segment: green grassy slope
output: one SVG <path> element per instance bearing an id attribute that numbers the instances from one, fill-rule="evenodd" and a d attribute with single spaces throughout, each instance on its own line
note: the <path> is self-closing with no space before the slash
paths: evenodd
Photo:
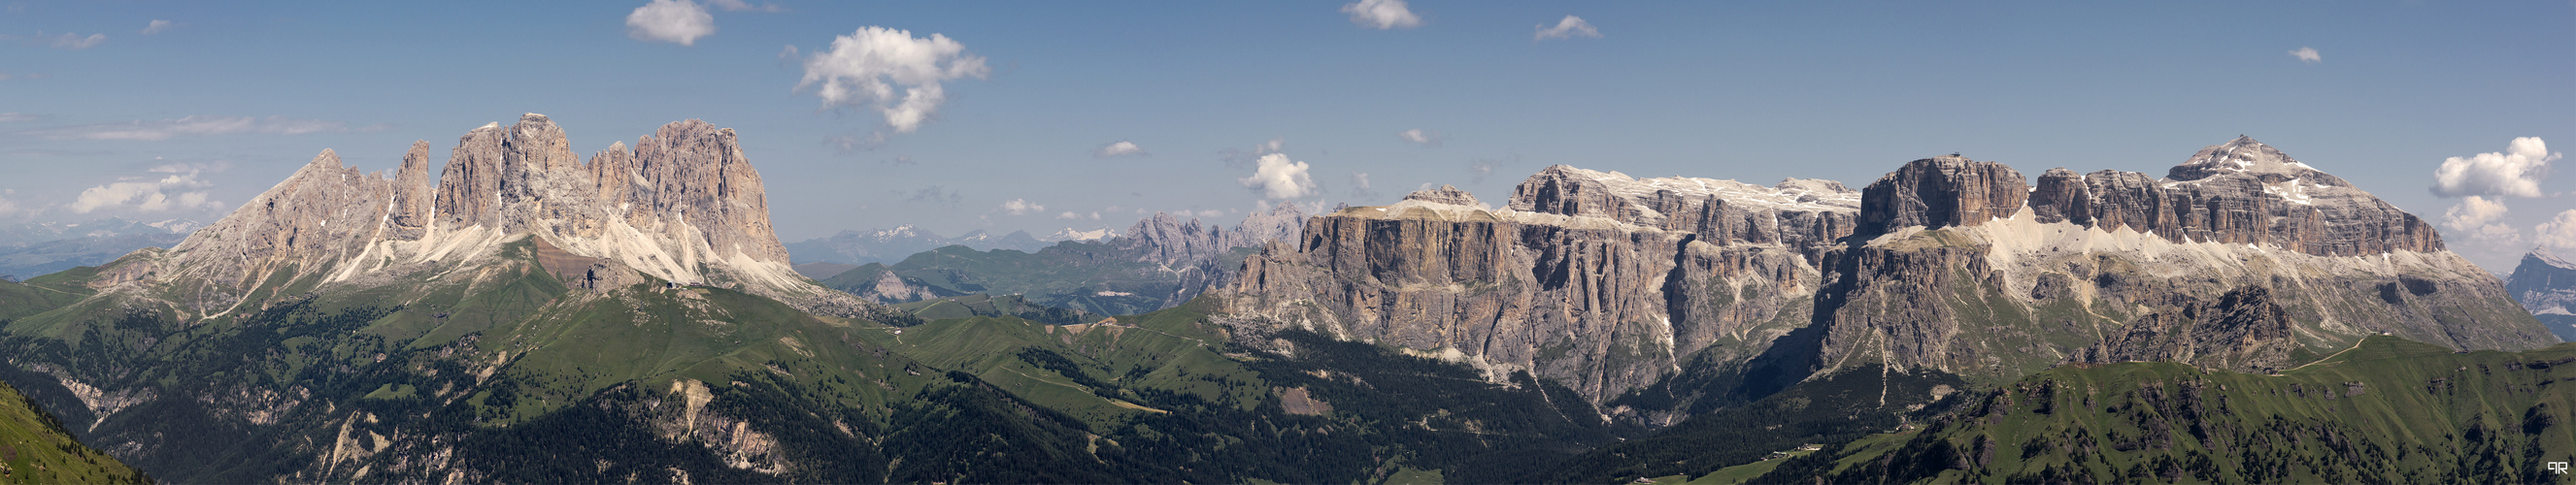
<path id="1" fill-rule="evenodd" d="M 1101 317 L 1077 310 L 1042 306 L 1030 303 L 1021 295 L 1000 295 L 975 294 L 925 300 L 892 305 L 896 309 L 905 311 L 924 320 L 960 319 L 978 316 L 996 317 L 1013 316 L 1044 324 L 1065 325 L 1098 322 Z"/>
<path id="2" fill-rule="evenodd" d="M 36 314 L 65 306 L 92 295 L 95 291 L 81 284 L 95 275 L 96 267 L 79 267 L 18 282 L 0 280 L 0 322 Z"/>
<path id="3" fill-rule="evenodd" d="M 1532 457 L 1551 460 L 1612 439 L 1615 431 L 1569 389 L 1517 375 L 1508 386 L 1488 382 L 1471 369 L 1358 343 L 1339 342 L 1303 331 L 1275 335 L 1300 349 L 1292 355 L 1232 352 L 1221 327 L 1208 322 L 1203 301 L 1191 305 L 1089 325 L 1052 326 L 1010 317 L 981 317 L 945 320 L 876 335 L 874 341 L 937 368 L 965 371 L 1018 397 L 1061 411 L 1100 437 L 1100 456 L 1133 477 L 1162 477 L 1199 483 L 1262 480 L 1295 483 L 1350 483 L 1439 476 L 1467 482 L 1507 481 L 1526 475 Z"/>
<path id="4" fill-rule="evenodd" d="M 53 484 L 82 483 L 152 483 L 151 479 L 106 454 L 82 444 L 58 421 L 12 387 L 0 383 L 0 483 Z"/>
<path id="5" fill-rule="evenodd" d="M 2061 367 L 2024 378 L 1917 429 L 1870 437 L 1782 463 L 1758 482 L 1894 483 L 2170 481 L 2240 483 L 2508 483 L 2553 481 L 2545 462 L 2576 459 L 2576 387 L 2557 385 L 2576 376 L 2576 344 L 2516 353 L 2485 351 L 2455 354 L 2438 347 L 2386 336 L 2370 338 L 2350 349 L 2276 376 L 2206 371 L 2165 362 Z"/>
<path id="6" fill-rule="evenodd" d="M 1071 458 L 1091 445 L 1082 432 L 987 383 L 943 374 L 852 335 L 876 322 L 814 318 L 775 301 L 720 288 L 669 289 L 653 281 L 606 293 L 567 288 L 536 266 L 522 243 L 505 250 L 503 262 L 463 277 L 352 290 L 283 277 L 251 293 L 290 295 L 210 319 L 146 300 L 92 299 L 15 320 L 0 329 L 0 351 L 12 363 L 0 375 L 76 426 L 77 433 L 158 476 L 186 482 L 501 481 L 538 482 L 653 481 L 806 481 L 810 482 L 1104 480 L 1116 477 L 1096 460 Z M 1000 440 L 897 439 L 962 434 Z M 990 457 L 1063 456 L 1057 462 Z M 971 423 L 924 416 L 974 416 Z"/>

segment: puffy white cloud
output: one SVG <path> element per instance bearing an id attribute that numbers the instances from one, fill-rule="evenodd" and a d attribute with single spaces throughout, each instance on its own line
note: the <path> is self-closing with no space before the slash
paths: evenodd
<path id="1" fill-rule="evenodd" d="M 1575 37 L 1596 38 L 1602 37 L 1596 28 L 1585 20 L 1573 15 L 1568 15 L 1552 27 L 1544 25 L 1537 26 L 1533 41 L 1556 39 L 1570 39 Z"/>
<path id="2" fill-rule="evenodd" d="M 639 40 L 669 42 L 684 45 L 692 45 L 696 39 L 712 35 L 716 30 L 712 16 L 704 7 L 689 0 L 653 0 L 647 4 L 632 11 L 626 20 L 629 37 Z"/>
<path id="3" fill-rule="evenodd" d="M 815 92 L 827 106 L 874 107 L 882 112 L 888 125 L 898 133 L 911 133 L 932 115 L 945 98 L 942 82 L 967 77 L 983 78 L 990 73 L 984 58 L 966 52 L 962 44 L 936 32 L 927 38 L 916 38 L 907 30 L 868 26 L 834 40 L 829 50 L 811 55 L 804 63 L 805 73 L 797 88 L 801 90 L 819 84 Z"/>
<path id="4" fill-rule="evenodd" d="M 2445 212 L 2444 226 L 2464 234 L 2476 241 L 2509 245 L 2519 245 L 2521 238 L 2519 230 L 2500 222 L 2508 209 L 2500 199 L 2489 199 L 2477 196 L 2470 196 Z"/>
<path id="5" fill-rule="evenodd" d="M 1057 215 L 1056 219 L 1079 219 L 1082 215 L 1070 211 L 1066 211 Z"/>
<path id="6" fill-rule="evenodd" d="M 66 207 L 76 213 L 88 213 L 105 209 L 125 209 L 146 212 L 158 212 L 176 209 L 220 209 L 220 203 L 210 199 L 207 192 L 184 190 L 211 187 L 211 183 L 198 179 L 199 171 L 189 170 L 184 173 L 173 173 L 157 180 L 117 182 L 85 189 Z"/>
<path id="7" fill-rule="evenodd" d="M 1102 158 L 1134 154 L 1138 155 L 1149 156 L 1140 146 L 1130 141 L 1123 140 L 1100 147 L 1095 153 L 1095 158 Z"/>
<path id="8" fill-rule="evenodd" d="M 1042 212 L 1045 206 L 1022 199 L 1015 198 L 1005 202 L 1000 205 L 1000 210 L 1006 211 L 1013 215 L 1023 215 L 1034 212 Z"/>
<path id="9" fill-rule="evenodd" d="M 1350 175 L 1350 182 L 1353 187 L 1349 194 L 1350 198 L 1364 200 L 1377 198 L 1380 194 L 1373 190 L 1369 174 L 1364 172 L 1356 172 Z"/>
<path id="10" fill-rule="evenodd" d="M 1407 142 L 1429 147 L 1438 147 L 1445 140 L 1445 136 L 1437 132 L 1416 128 L 1402 131 L 1397 133 L 1399 138 Z"/>
<path id="11" fill-rule="evenodd" d="M 1410 11 L 1406 2 L 1402 0 L 1361 0 L 1343 6 L 1339 11 L 1350 14 L 1350 21 L 1359 26 L 1384 30 L 1389 29 L 1419 27 L 1422 23 L 1421 17 Z"/>
<path id="12" fill-rule="evenodd" d="M 784 7 L 774 3 L 752 4 L 743 0 L 712 0 L 712 4 L 726 11 L 751 11 L 775 13 L 785 11 Z"/>
<path id="13" fill-rule="evenodd" d="M 1197 211 L 1197 217 L 1204 218 L 1212 218 L 1224 215 L 1224 211 L 1212 209 Z M 1182 211 L 1185 213 L 1188 211 Z"/>
<path id="14" fill-rule="evenodd" d="M 94 34 L 84 37 L 70 33 L 66 33 L 50 38 L 50 47 L 60 49 L 81 50 L 93 47 L 104 42 L 108 38 L 103 34 Z"/>
<path id="15" fill-rule="evenodd" d="M 293 135 L 326 132 L 377 131 L 388 127 L 381 124 L 353 129 L 338 121 L 296 119 L 274 116 L 264 118 L 212 116 L 190 116 L 177 119 L 82 125 L 27 131 L 21 133 L 55 139 L 122 140 L 162 140 L 182 135 L 193 136 L 253 133 Z"/>
<path id="16" fill-rule="evenodd" d="M 1273 153 L 1258 158 L 1255 174 L 1238 179 L 1240 184 L 1273 199 L 1293 199 L 1319 194 L 1318 188 L 1309 175 L 1309 165 L 1304 162 L 1294 162 L 1283 154 Z"/>
<path id="17" fill-rule="evenodd" d="M 2548 174 L 2549 163 L 2562 157 L 2560 153 L 2549 153 L 2542 139 L 2537 137 L 2519 137 L 2512 140 L 2507 151 L 2483 153 L 2468 157 L 2448 157 L 2437 170 L 2431 191 L 2437 196 L 2452 197 L 2471 195 L 2537 197 L 2542 195 L 2538 182 Z"/>
<path id="18" fill-rule="evenodd" d="M 2321 62 L 2321 55 L 2317 50 L 2311 47 L 2304 47 L 2294 50 L 2288 51 L 2288 54 L 2298 59 L 2303 62 L 2313 64 Z"/>
<path id="19" fill-rule="evenodd" d="M 2536 230 L 2536 242 L 2540 244 L 2560 248 L 2576 248 L 2576 210 L 2568 210 L 2560 213 L 2551 220 L 2538 226 Z"/>
<path id="20" fill-rule="evenodd" d="M 2465 230 L 2500 220 L 2508 209 L 2500 200 L 2491 200 L 2476 196 L 2468 196 L 2462 203 L 2447 210 L 2444 225 L 2454 229 Z"/>
<path id="21" fill-rule="evenodd" d="M 155 19 L 150 21 L 147 26 L 138 32 L 144 35 L 151 35 L 163 32 L 175 27 L 175 24 L 166 20 Z"/>
<path id="22" fill-rule="evenodd" d="M 8 217 L 20 214 L 22 210 L 15 202 L 5 197 L 0 197 L 0 217 Z"/>

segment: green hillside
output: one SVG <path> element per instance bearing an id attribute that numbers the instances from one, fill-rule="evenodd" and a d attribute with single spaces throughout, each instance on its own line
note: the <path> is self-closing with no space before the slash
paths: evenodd
<path id="1" fill-rule="evenodd" d="M 0 382 L 0 483 L 53 484 L 80 483 L 153 483 L 151 479 L 114 458 L 81 443 L 57 420 L 13 387 Z"/>
<path id="2" fill-rule="evenodd" d="M 1041 306 L 1029 303 L 1020 295 L 998 295 L 976 294 L 896 304 L 891 306 L 925 320 L 955 319 L 982 316 L 996 317 L 1013 316 L 1039 323 L 1065 325 L 1098 322 L 1102 317 L 1077 310 Z"/>
<path id="3" fill-rule="evenodd" d="M 1291 483 L 1349 483 L 1432 476 L 1473 483 L 1517 480 L 1542 464 L 1615 438 L 1619 433 L 1570 390 L 1517 373 L 1507 385 L 1492 384 L 1465 366 L 1412 356 L 1367 344 L 1336 341 L 1307 332 L 1287 332 L 1271 336 L 1294 343 L 1295 355 L 1233 352 L 1223 328 L 1209 322 L 1203 301 L 1171 309 L 1084 325 L 1045 325 L 1010 316 L 952 319 L 871 334 L 875 341 L 933 367 L 967 372 L 1009 393 L 1074 417 L 1105 442 L 1135 453 L 1131 477 L 1164 477 L 1198 483 L 1264 480 Z"/>
<path id="4" fill-rule="evenodd" d="M 2438 347 L 2382 335 L 2312 364 L 2275 375 L 2211 372 L 2166 362 L 2061 367 L 2030 376 L 1962 405 L 1961 411 L 1892 433 L 1869 437 L 1782 462 L 1755 482 L 1895 483 L 2178 482 L 2266 483 L 2555 483 L 2547 462 L 2576 459 L 2576 388 L 2557 385 L 2576 376 L 2576 344 L 2517 353 L 2487 351 L 2456 353 Z"/>
<path id="5" fill-rule="evenodd" d="M 175 306 L 129 305 L 97 298 L 13 320 L 0 330 L 0 350 L 15 364 L 0 374 L 95 443 L 156 476 L 183 482 L 509 481 L 516 482 L 686 481 L 739 482 L 766 481 L 1101 481 L 1116 475 L 1072 461 L 999 460 L 975 457 L 1082 453 L 1089 445 L 1081 432 L 970 376 L 944 374 L 854 335 L 884 325 L 861 320 L 824 320 L 764 298 L 714 287 L 671 288 L 656 280 L 606 292 L 570 289 L 536 266 L 524 242 L 505 250 L 504 261 L 473 278 L 318 292 L 309 281 L 269 281 L 253 293 L 296 295 L 224 315 L 192 316 Z M 1005 439 L 954 440 L 959 433 Z"/>

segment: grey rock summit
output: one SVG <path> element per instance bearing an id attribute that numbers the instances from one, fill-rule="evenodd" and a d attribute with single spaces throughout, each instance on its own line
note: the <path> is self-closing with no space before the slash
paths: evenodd
<path id="1" fill-rule="evenodd" d="M 381 285 L 495 258 L 508 244 L 533 238 L 547 249 L 540 259 L 581 268 L 547 268 L 574 287 L 627 285 L 649 277 L 675 283 L 727 286 L 778 299 L 818 313 L 845 314 L 865 307 L 853 297 L 817 286 L 794 272 L 770 225 L 760 176 L 742 155 L 733 131 L 693 120 L 672 123 L 637 141 L 634 153 L 615 143 L 584 164 L 571 150 L 564 131 L 542 115 L 530 113 L 511 125 L 488 124 L 462 135 L 433 186 L 428 173 L 428 143 L 415 143 L 392 174 L 363 174 L 326 150 L 288 179 L 168 251 L 131 257 L 105 268 L 91 285 L 106 288 L 135 283 L 137 292 L 184 296 L 180 306 L 200 316 L 225 313 L 284 289 L 265 282 L 288 281 L 292 286 Z"/>
<path id="2" fill-rule="evenodd" d="M 1564 166 L 1550 166 L 1521 183 L 1501 210 L 1477 207 L 1435 190 L 1384 207 L 1348 207 L 1309 220 L 1297 243 L 1266 245 L 1218 295 L 1240 345 L 1273 345 L 1265 334 L 1296 330 L 1400 347 L 1482 368 L 1498 382 L 1516 370 L 1558 380 L 1622 419 L 1668 425 L 1694 400 L 1752 396 L 1814 376 L 1849 369 L 1935 371 L 1977 379 L 2009 379 L 2068 361 L 2173 360 L 2214 368 L 2256 371 L 2281 368 L 2298 348 L 2322 356 L 2380 332 L 2458 349 L 2527 349 L 2558 341 L 2514 305 L 2499 281 L 2443 247 L 2438 233 L 2419 219 L 2247 137 L 2200 150 L 2161 181 L 2136 172 L 2048 170 L 2033 183 L 2007 165 L 1947 155 L 1909 162 L 1857 192 L 1831 181 L 1791 180 L 1770 187 L 1690 177 L 1641 178 Z"/>

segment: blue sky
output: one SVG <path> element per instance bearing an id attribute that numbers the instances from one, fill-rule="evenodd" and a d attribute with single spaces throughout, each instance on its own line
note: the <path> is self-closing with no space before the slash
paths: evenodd
<path id="1" fill-rule="evenodd" d="M 1649 176 L 1682 175 L 1771 183 L 1785 177 L 1837 179 L 1858 188 L 1910 159 L 1954 152 L 2010 164 L 2032 177 L 2051 167 L 2162 172 L 2200 148 L 2246 133 L 2440 224 L 2452 246 L 2498 272 L 2534 243 L 2576 245 L 2576 178 L 2544 176 L 2576 136 L 2576 5 L 2569 2 L 2339 2 L 1609 3 L 1413 0 L 1384 18 L 1353 2 L 664 3 L 705 22 L 632 21 L 646 2 L 403 3 L 17 2 L 0 18 L 0 221 L 214 218 L 280 180 L 325 147 L 367 170 L 391 169 L 412 140 L 430 140 L 438 162 L 467 129 L 532 111 L 553 116 L 584 154 L 689 117 L 736 129 L 767 183 L 775 223 L 786 241 L 909 223 L 938 232 L 1122 228 L 1150 211 L 1198 211 L 1229 223 L 1266 202 L 1385 204 L 1424 184 L 1454 184 L 1498 203 L 1523 176 L 1557 163 Z M 936 47 L 935 33 L 954 51 L 895 67 L 828 64 L 840 37 L 869 48 Z M 943 95 L 909 131 L 890 122 L 882 109 L 934 81 Z M 899 99 L 827 98 L 808 73 L 856 85 L 876 78 Z M 2466 176 L 2437 196 L 2435 170 L 2459 156 Z M 1537 37 L 1575 15 L 1599 34 Z M 2554 142 L 2535 157 L 2513 157 L 2515 138 Z M 1273 139 L 1283 159 L 1265 174 L 1258 160 Z M 1099 156 L 1123 140 L 1144 153 Z"/>

